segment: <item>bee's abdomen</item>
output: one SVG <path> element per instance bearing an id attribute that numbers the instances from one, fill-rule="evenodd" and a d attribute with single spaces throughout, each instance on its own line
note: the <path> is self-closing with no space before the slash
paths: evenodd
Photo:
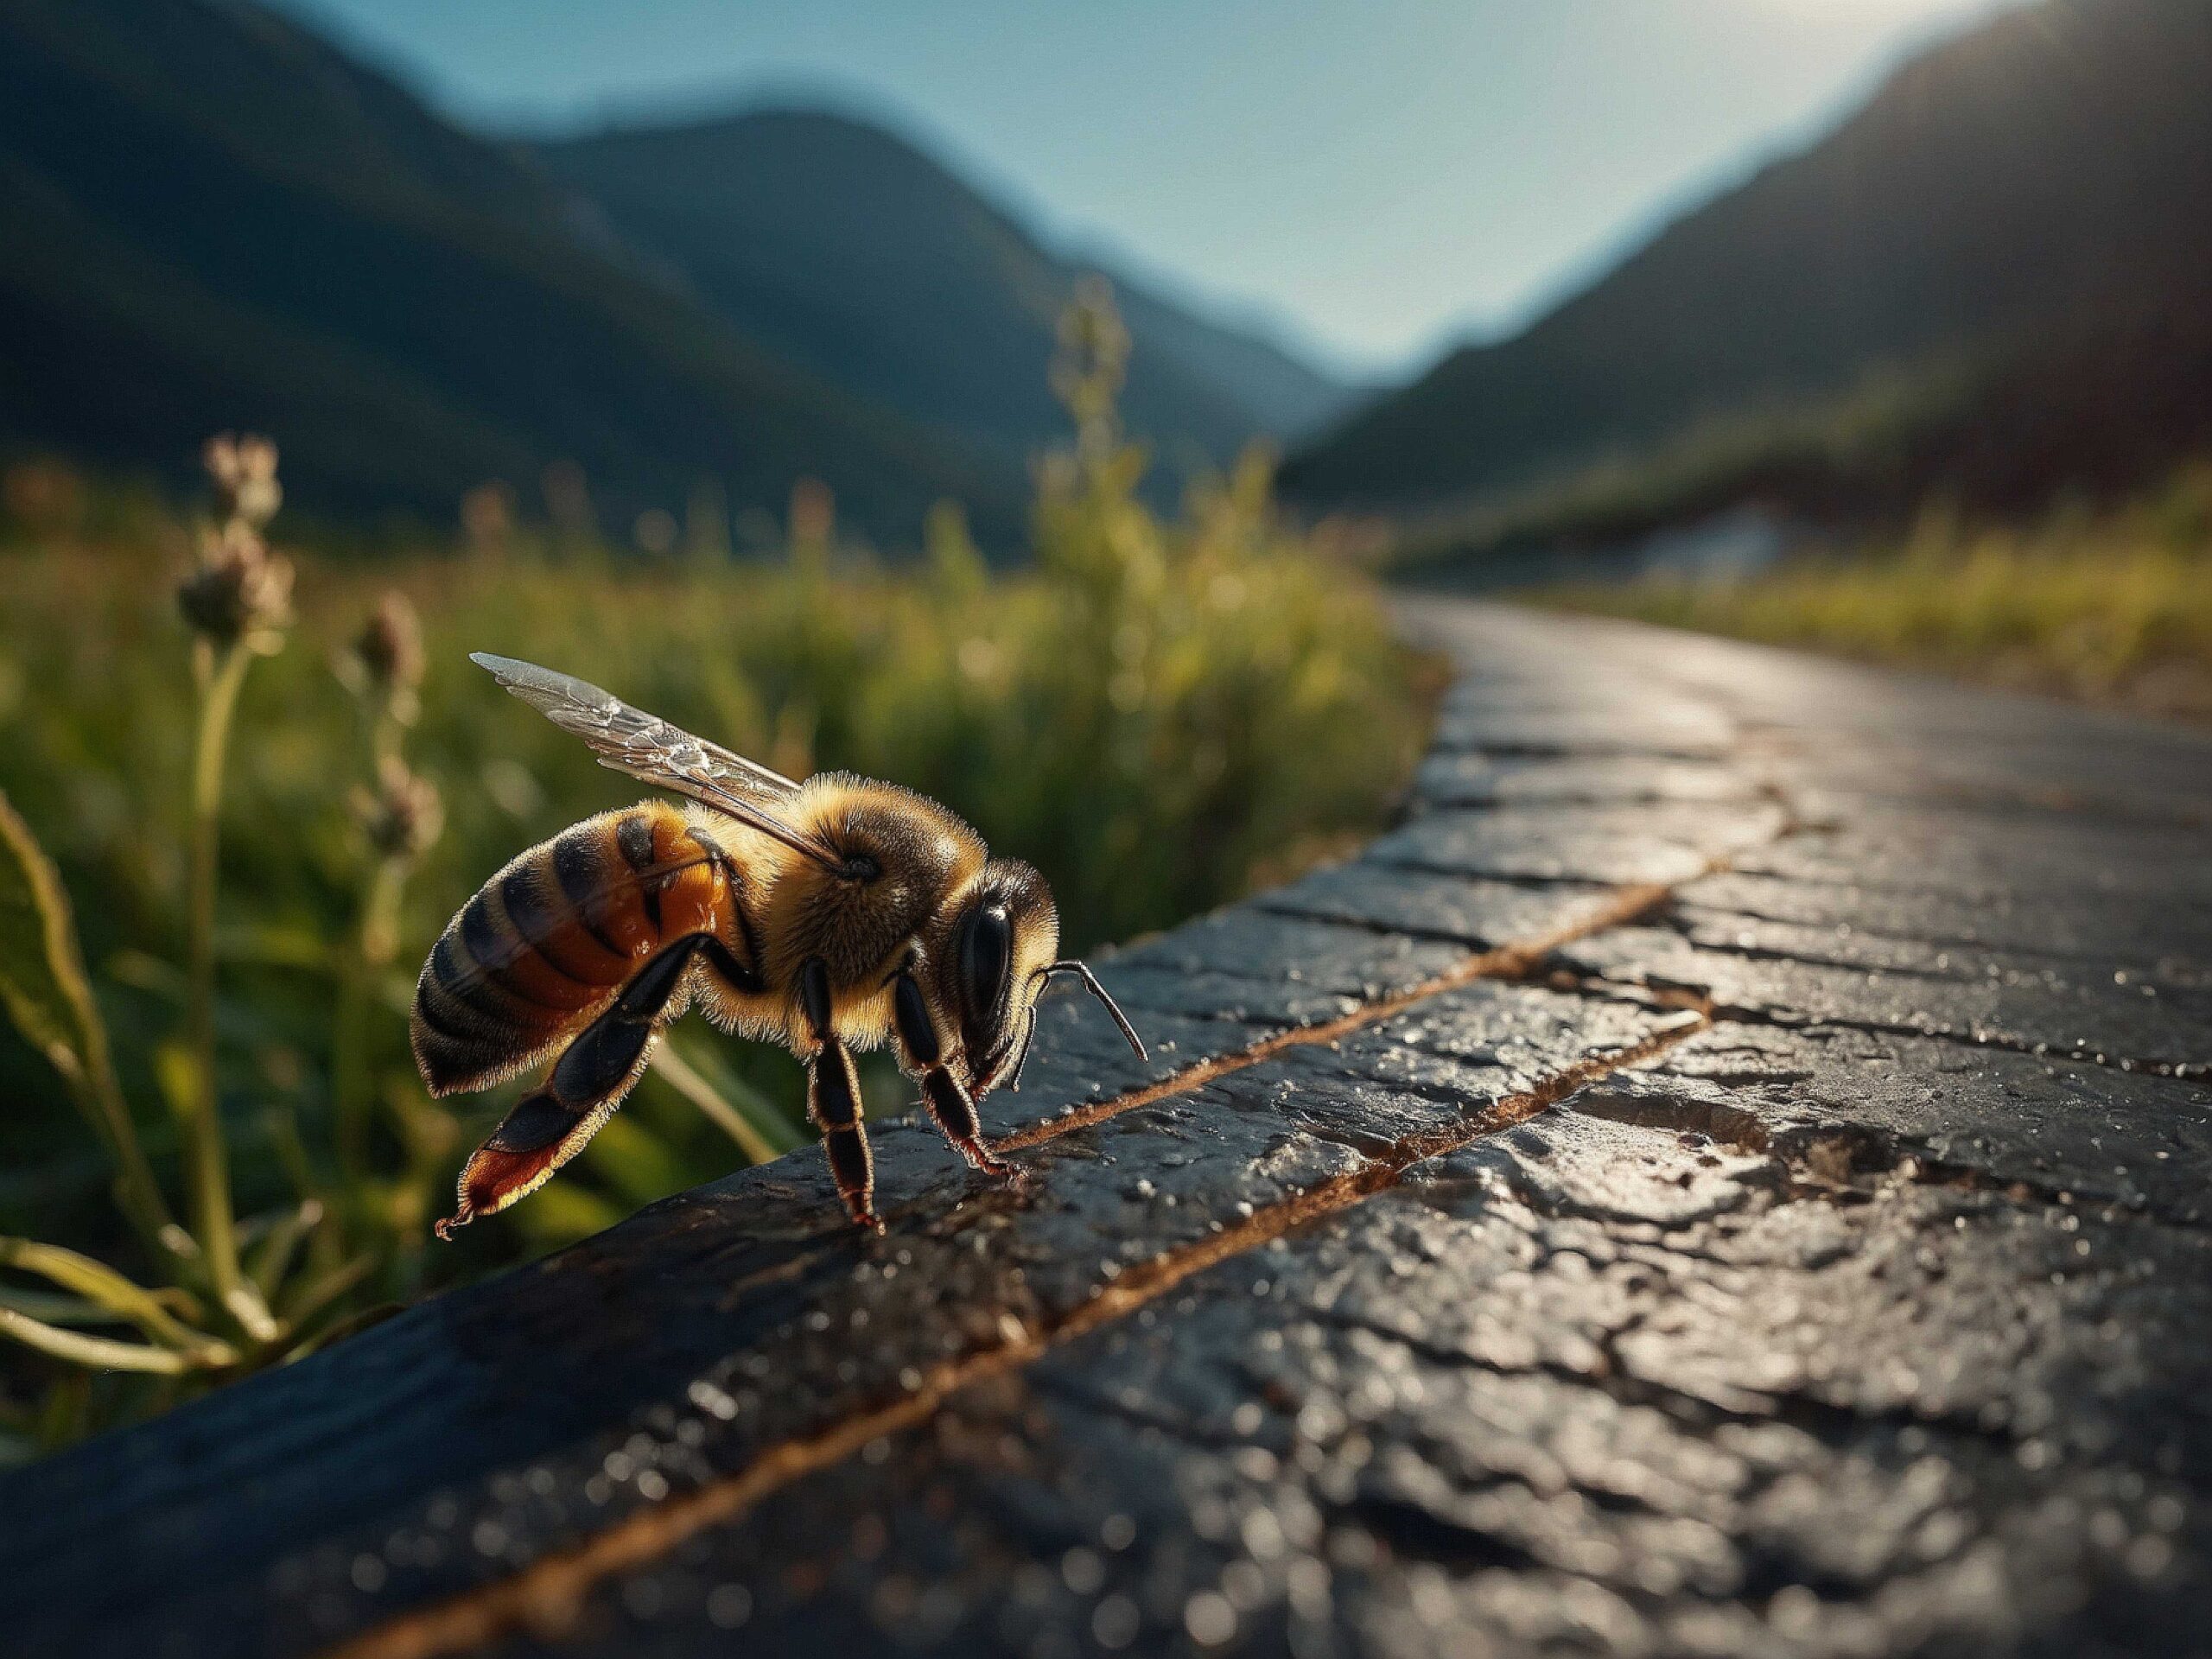
<path id="1" fill-rule="evenodd" d="M 595 1017 L 662 942 L 716 927 L 728 890 L 721 866 L 690 833 L 680 811 L 662 803 L 649 803 L 578 823 L 514 860 L 474 895 L 447 926 L 423 969 L 412 1023 L 416 1057 L 434 1094 L 482 1088 L 528 1064 Z"/>

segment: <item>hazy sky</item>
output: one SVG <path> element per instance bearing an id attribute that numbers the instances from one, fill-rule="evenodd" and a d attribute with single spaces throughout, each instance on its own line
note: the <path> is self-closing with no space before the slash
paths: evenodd
<path id="1" fill-rule="evenodd" d="M 1667 213 L 1829 121 L 1907 47 L 2002 0 L 283 0 L 329 24 L 455 114 L 481 125 L 573 128 L 665 106 L 691 111 L 808 92 L 876 114 L 924 142 L 1061 242 L 1099 250 L 1227 311 L 1257 312 L 1285 335 L 1349 367 L 1399 372 L 1457 336 L 1510 326 Z"/>

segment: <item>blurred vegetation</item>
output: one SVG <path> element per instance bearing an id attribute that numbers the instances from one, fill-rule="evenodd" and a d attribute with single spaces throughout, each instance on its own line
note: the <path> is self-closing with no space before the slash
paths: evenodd
<path id="1" fill-rule="evenodd" d="M 1873 365 L 1838 392 L 1792 398 L 1756 398 L 1666 435 L 1408 523 L 1391 535 L 1387 561 L 1412 580 L 1445 580 L 1494 554 L 1611 549 L 1747 507 L 1783 523 L 1901 540 L 1927 502 L 1955 503 L 1967 518 L 2018 523 L 2086 502 L 2113 507 L 2158 491 L 2174 469 L 2212 445 L 2212 315 L 2098 315 L 2034 331 L 2030 343 L 1953 349 Z"/>
<path id="2" fill-rule="evenodd" d="M 1142 933 L 1279 878 L 1370 833 L 1413 765 L 1421 737 L 1424 670 L 1394 643 L 1376 600 L 1340 558 L 1277 519 L 1262 458 L 1193 491 L 1179 518 L 1164 522 L 1136 494 L 1145 461 L 1115 419 L 1126 338 L 1106 305 L 1071 312 L 1055 385 L 1077 419 L 1074 445 L 1039 464 L 1031 563 L 994 573 L 950 505 L 931 518 L 922 565 L 888 570 L 841 543 L 829 492 L 799 487 L 780 557 L 740 563 L 711 513 L 650 553 L 520 525 L 496 488 L 470 497 L 462 543 L 371 564 L 262 542 L 273 500 L 229 478 L 213 523 L 181 524 L 149 497 L 106 497 L 54 466 L 10 473 L 0 536 L 0 719 L 8 858 L 0 862 L 0 986 L 22 1039 L 0 1027 L 0 1330 L 34 1346 L 0 1345 L 0 1450 L 19 1458 L 304 1350 L 390 1305 L 588 1234 L 636 1205 L 804 1139 L 796 1064 L 689 1027 L 575 1166 L 511 1214 L 434 1249 L 428 1236 L 467 1148 L 498 1119 L 509 1093 L 433 1103 L 415 1077 L 404 1029 L 416 969 L 442 921 L 512 854 L 638 791 L 467 664 L 473 648 L 519 655 L 575 672 L 794 775 L 837 766 L 903 781 L 944 800 L 1052 880 L 1072 949 Z M 877 1113 L 905 1109 L 904 1083 L 885 1066 L 867 1078 Z"/>
<path id="3" fill-rule="evenodd" d="M 2114 509 L 2062 508 L 2024 527 L 1974 524 L 1950 508 L 1929 508 L 1900 539 L 1849 553 L 1798 557 L 1751 577 L 1734 580 L 1654 579 L 1627 585 L 1588 584 L 1546 589 L 1538 602 L 1941 671 L 1993 683 L 2121 704 L 2145 712 L 2212 721 L 2212 461 L 2181 469 L 2164 487 Z"/>
<path id="4" fill-rule="evenodd" d="M 1976 403 L 1986 371 L 1972 359 L 1961 356 L 1912 368 L 1884 364 L 1839 396 L 1764 403 L 1696 423 L 1679 436 L 1478 499 L 1464 509 L 1409 526 L 1393 539 L 1387 560 L 1394 572 L 1414 579 L 1496 553 L 1535 549 L 1566 551 L 1618 545 L 1747 503 L 1777 505 L 1793 513 L 1822 517 L 1845 506 L 1861 513 L 1878 508 L 1901 488 L 1915 443 Z"/>

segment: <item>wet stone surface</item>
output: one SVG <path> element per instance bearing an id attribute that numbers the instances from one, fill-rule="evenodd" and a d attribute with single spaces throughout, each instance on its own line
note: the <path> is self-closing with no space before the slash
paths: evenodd
<path id="1" fill-rule="evenodd" d="M 1690 638 L 1424 601 L 1420 620 L 1462 664 L 1404 823 L 1356 861 L 1116 954 L 1103 970 L 1154 1047 L 1140 1065 L 1086 1002 L 1054 999 L 1024 1091 L 985 1104 L 1028 1173 L 1009 1188 L 969 1175 L 924 1124 L 894 1121 L 876 1135 L 883 1240 L 849 1233 L 810 1152 L 679 1197 L 539 1267 L 422 1306 L 326 1354 L 0 1482 L 0 1609 L 11 1654 L 684 1654 L 732 1652 L 1481 1654 L 2183 1653 L 2202 1649 L 2212 1608 L 2212 746 L 2198 736 Z"/>

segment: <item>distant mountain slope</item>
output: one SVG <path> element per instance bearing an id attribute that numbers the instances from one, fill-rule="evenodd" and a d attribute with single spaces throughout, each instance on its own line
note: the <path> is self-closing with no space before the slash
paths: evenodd
<path id="1" fill-rule="evenodd" d="M 2101 425 L 2114 400 L 2189 410 L 2209 393 L 2202 343 L 2212 313 L 2212 6 L 2204 0 L 2045 0 L 1932 49 L 1904 67 L 1834 135 L 1681 219 L 1592 287 L 1511 340 L 1454 353 L 1408 389 L 1378 402 L 1292 461 L 1285 484 L 1310 502 L 1406 507 L 1451 502 L 1637 449 L 1707 421 L 1844 389 L 1880 365 L 1934 365 L 1969 357 L 2001 363 L 2004 386 L 2041 385 L 2047 417 L 2006 397 L 2023 444 L 2044 448 L 2048 484 L 2070 463 L 2068 426 Z M 2136 378 L 2126 387 L 2025 368 L 2049 350 L 2086 362 L 2101 329 L 2123 343 Z M 2200 442 L 2212 429 L 2203 411 L 2165 429 L 2169 442 Z M 1976 443 L 1974 423 L 1951 417 L 1951 442 Z M 1915 463 L 1939 481 L 1946 461 L 1930 452 Z M 2142 345 L 2161 330 L 2182 343 L 2168 353 Z"/>
<path id="2" fill-rule="evenodd" d="M 621 236 L 659 254 L 733 323 L 826 376 L 909 415 L 1014 454 L 1059 434 L 1065 422 L 1046 383 L 1056 324 L 1084 266 L 1048 251 L 1013 219 L 914 146 L 874 126 L 823 111 L 764 110 L 690 124 L 623 129 L 539 148 L 543 163 L 602 208 Z M 1255 432 L 1287 436 L 1307 431 L 1343 405 L 1344 389 L 1273 346 L 1201 320 L 1129 283 L 1115 283 L 1134 346 L 1124 412 L 1131 429 L 1157 443 L 1172 462 L 1192 448 L 1224 461 Z"/>
<path id="3" fill-rule="evenodd" d="M 967 499 L 984 529 L 1010 535 L 1018 521 L 1018 474 L 798 368 L 656 277 L 577 217 L 571 194 L 511 150 L 453 130 L 397 86 L 258 6 L 200 0 L 9 0 L 0 11 L 0 446 L 67 447 L 95 461 L 178 472 L 215 427 L 263 427 L 280 440 L 295 500 L 334 513 L 410 508 L 446 517 L 467 486 L 503 476 L 533 497 L 540 468 L 572 458 L 618 524 L 645 505 L 678 506 L 702 477 L 721 480 L 734 504 L 780 511 L 794 476 L 813 473 L 831 483 L 849 516 L 887 538 L 912 540 L 928 503 L 947 493 Z"/>

